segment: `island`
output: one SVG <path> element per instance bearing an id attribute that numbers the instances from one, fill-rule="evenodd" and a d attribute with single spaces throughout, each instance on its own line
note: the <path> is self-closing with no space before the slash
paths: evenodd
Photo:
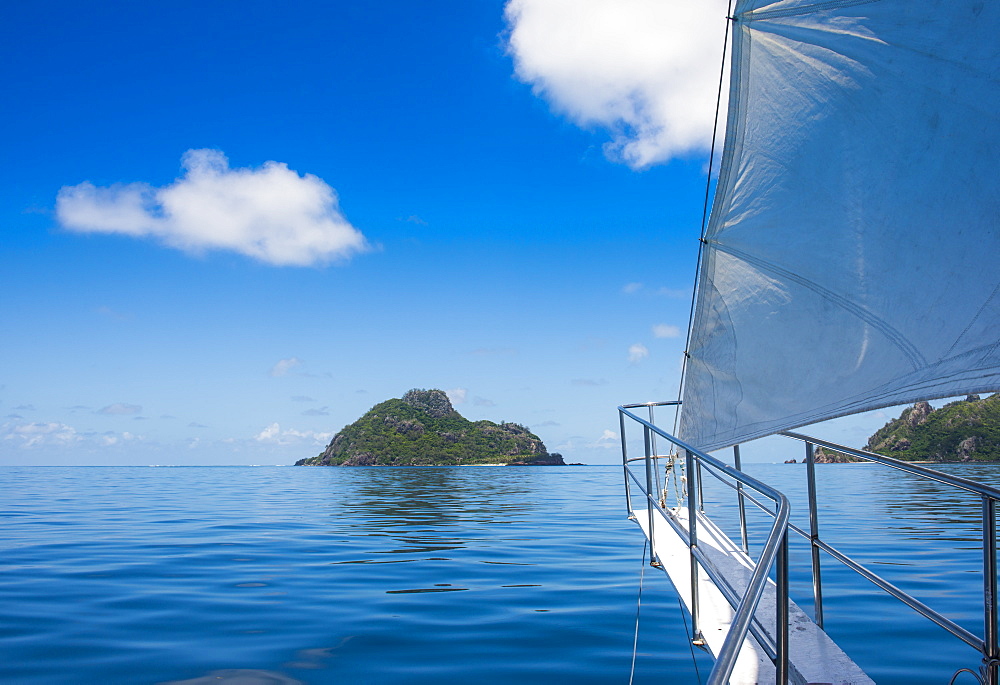
<path id="1" fill-rule="evenodd" d="M 323 452 L 316 456 L 299 460 L 295 466 L 445 466 L 468 465 L 566 465 L 561 454 L 548 452 L 542 441 L 525 426 L 508 422 L 496 423 L 487 420 L 469 421 L 454 409 L 446 393 L 437 389 L 413 389 L 403 395 L 377 404 L 360 418 L 337 433 Z"/>
<path id="2" fill-rule="evenodd" d="M 898 418 L 890 421 L 869 438 L 864 450 L 906 461 L 978 463 L 1000 463 L 1000 392 L 984 399 L 976 394 L 947 404 L 936 410 L 925 400 L 905 409 Z M 863 460 L 817 446 L 814 454 L 816 463 L 843 463 Z"/>
<path id="3" fill-rule="evenodd" d="M 972 394 L 965 399 L 949 403 L 936 410 L 926 402 L 919 402 L 903 411 L 900 417 L 888 423 L 871 436 L 865 449 L 902 460 L 942 462 L 1000 462 L 1000 392 L 984 399 Z"/>

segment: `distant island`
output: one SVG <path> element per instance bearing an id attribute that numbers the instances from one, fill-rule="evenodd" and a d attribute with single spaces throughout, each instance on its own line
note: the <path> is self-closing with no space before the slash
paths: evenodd
<path id="1" fill-rule="evenodd" d="M 377 404 L 359 419 L 338 432 L 324 451 L 317 456 L 299 460 L 295 466 L 438 466 L 494 464 L 499 465 L 566 465 L 561 454 L 548 452 L 541 440 L 526 427 L 516 423 L 467 420 L 454 409 L 446 393 L 440 390 L 412 389 L 402 396 Z"/>
<path id="2" fill-rule="evenodd" d="M 904 410 L 900 417 L 889 422 L 869 438 L 864 450 L 907 461 L 950 462 L 1000 462 L 1000 392 L 983 399 L 976 395 L 969 395 L 965 399 L 949 403 L 938 409 L 925 402 L 919 402 Z M 830 462 L 863 461 L 834 451 L 817 448 L 815 455 L 817 463 Z"/>

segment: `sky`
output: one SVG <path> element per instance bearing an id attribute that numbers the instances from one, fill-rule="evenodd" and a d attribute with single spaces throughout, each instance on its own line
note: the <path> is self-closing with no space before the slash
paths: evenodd
<path id="1" fill-rule="evenodd" d="M 701 222 L 726 10 L 719 0 L 667 3 L 651 0 L 429 0 L 425 2 L 64 2 L 41 0 L 9 6 L 0 29 L 0 126 L 5 162 L 0 171 L 0 465 L 288 464 L 320 452 L 336 432 L 379 402 L 417 388 L 443 388 L 465 418 L 524 423 L 568 461 L 592 464 L 620 461 L 617 404 L 676 399 Z M 816 435 L 858 446 L 889 417 L 881 413 L 834 422 Z M 753 459 L 776 460 L 766 449 Z"/>

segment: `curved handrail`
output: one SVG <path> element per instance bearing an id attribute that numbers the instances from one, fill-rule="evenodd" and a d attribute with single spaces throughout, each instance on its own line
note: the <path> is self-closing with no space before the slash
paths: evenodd
<path id="1" fill-rule="evenodd" d="M 728 682 L 743 643 L 750 631 L 752 621 L 767 584 L 769 570 L 778 561 L 778 608 L 776 646 L 778 681 L 784 682 L 788 674 L 787 625 L 787 534 L 790 515 L 790 505 L 784 494 L 741 471 L 737 470 L 689 445 L 629 411 L 627 409 L 664 404 L 676 405 L 676 402 L 627 405 L 618 406 L 623 428 L 625 416 L 685 451 L 691 464 L 697 463 L 723 473 L 773 500 L 776 505 L 775 520 L 753 572 L 745 594 L 735 609 L 735 615 L 708 681 L 709 685 L 723 685 Z M 697 546 L 696 516 L 689 516 L 690 544 L 692 548 Z M 696 598 L 693 594 L 691 611 L 693 615 L 697 612 Z M 693 512 L 693 494 L 688 492 L 689 508 Z M 623 451 L 623 458 L 627 469 L 628 457 Z M 648 492 L 644 490 L 648 500 L 655 504 Z M 624 449 L 625 439 L 623 430 L 622 439 Z M 689 468 L 689 479 L 694 477 Z M 693 559 L 696 552 L 692 549 Z"/>

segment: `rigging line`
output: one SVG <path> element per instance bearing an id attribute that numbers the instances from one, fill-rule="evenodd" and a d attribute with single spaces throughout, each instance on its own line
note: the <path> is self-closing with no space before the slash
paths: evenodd
<path id="1" fill-rule="evenodd" d="M 681 401 L 682 397 L 692 335 L 693 330 L 692 326 L 705 241 L 705 233 L 707 229 L 708 207 L 709 201 L 720 110 L 730 29 L 730 23 L 735 20 L 732 15 L 733 0 L 729 0 L 726 16 L 726 28 L 724 36 L 719 82 L 717 90 L 717 94 L 710 151 L 709 163 L 701 224 L 695 276 L 689 313 L 688 325 L 677 400 Z M 675 412 L 673 434 L 677 434 L 680 409 L 679 405 Z"/>
<path id="2" fill-rule="evenodd" d="M 638 593 L 636 614 L 635 627 L 629 685 L 633 684 L 635 669 L 637 649 L 637 644 L 639 632 L 639 622 L 644 573 L 646 562 L 646 553 L 649 542 L 648 539 L 644 539 L 644 545 L 640 575 L 639 589 Z"/>
<path id="3" fill-rule="evenodd" d="M 699 685 L 701 685 L 701 678 L 696 656 L 694 652 L 694 637 L 689 631 L 685 613 L 678 591 L 677 596 L 677 600 L 679 609 L 684 625 L 692 661 Z"/>

